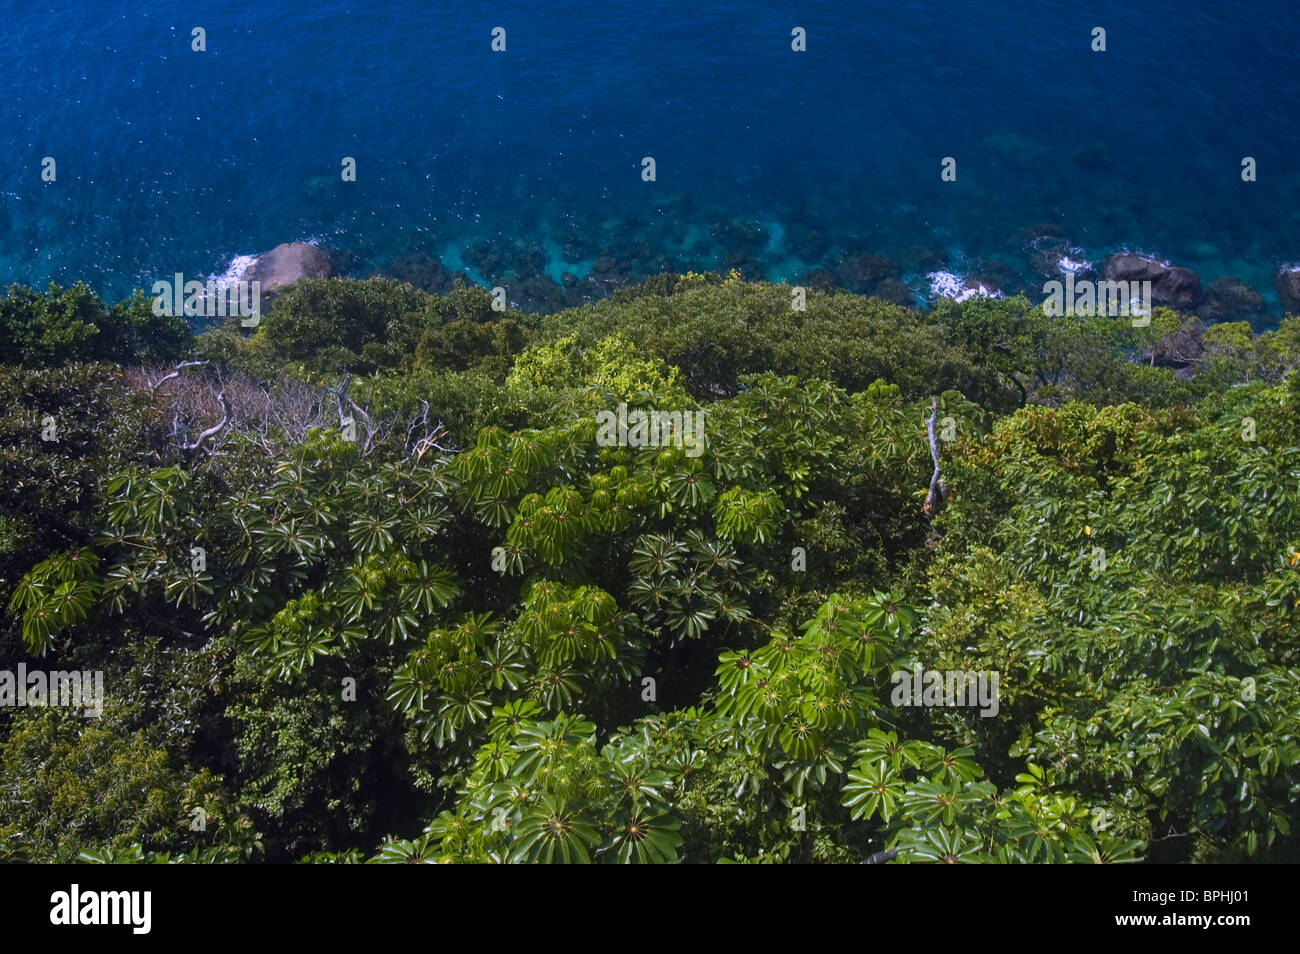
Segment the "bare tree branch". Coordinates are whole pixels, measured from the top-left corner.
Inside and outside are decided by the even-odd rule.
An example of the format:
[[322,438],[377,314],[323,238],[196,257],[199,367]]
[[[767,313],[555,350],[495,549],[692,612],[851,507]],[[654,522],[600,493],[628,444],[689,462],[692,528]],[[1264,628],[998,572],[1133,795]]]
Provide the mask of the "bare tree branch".
[[344,374],[343,380],[337,389],[330,388],[325,386],[327,390],[336,397],[338,409],[339,423],[341,428],[346,424],[347,418],[344,411],[344,403],[348,400],[347,396],[347,392],[352,376],[350,372]]
[[181,445],[182,450],[189,451],[197,450],[208,438],[213,437],[222,431],[230,421],[231,413],[230,403],[223,388],[218,397],[223,409],[223,417],[219,423],[201,432],[194,442]]
[[168,380],[178,377],[183,369],[190,367],[201,366],[205,366],[210,363],[205,360],[200,361],[187,361],[177,364],[173,370],[156,381],[147,384],[150,391],[156,391],[159,386]]
[[341,429],[347,424],[349,419],[344,412],[344,403],[352,412],[353,416],[351,419],[354,424],[359,420],[365,429],[365,435],[361,450],[362,456],[368,454],[374,445],[384,439],[389,427],[388,422],[376,422],[368,411],[360,407],[347,393],[352,377],[350,372],[345,374],[343,381],[337,389],[326,388],[337,400],[340,425]]
[[[455,451],[439,443],[449,432],[440,419],[431,429],[428,423],[429,405],[427,401],[421,400],[422,410],[420,414],[413,417],[407,425],[404,447],[407,451],[407,456],[419,462],[431,448],[446,454],[454,453]],[[412,437],[418,433],[418,437]]]
[[933,462],[933,471],[923,511],[927,517],[933,518],[942,510],[946,502],[947,493],[946,488],[941,479],[940,458],[936,428],[938,417],[939,399],[936,395],[932,400],[932,412],[927,423],[927,428],[930,450]]

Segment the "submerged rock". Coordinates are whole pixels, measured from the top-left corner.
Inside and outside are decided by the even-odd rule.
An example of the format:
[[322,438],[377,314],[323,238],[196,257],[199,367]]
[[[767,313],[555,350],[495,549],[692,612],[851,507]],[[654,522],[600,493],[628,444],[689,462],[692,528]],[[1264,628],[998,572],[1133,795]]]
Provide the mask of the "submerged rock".
[[1037,275],[1048,280],[1061,280],[1066,274],[1073,274],[1076,279],[1093,279],[1096,275],[1096,269],[1093,263],[1087,260],[1078,249],[1065,245],[1056,245],[1036,250],[1031,257],[1031,266]]
[[628,264],[609,255],[602,255],[596,259],[587,279],[598,292],[597,297],[608,297],[615,289],[631,283],[632,276]]
[[551,313],[563,309],[565,302],[564,290],[548,277],[541,275],[527,277],[521,282],[513,285],[512,291],[517,290],[519,305],[524,310],[537,313]]
[[785,248],[805,262],[812,263],[820,261],[830,249],[830,242],[821,230],[797,224],[788,226],[784,237]]
[[505,255],[496,243],[479,240],[466,247],[462,255],[464,261],[490,281],[498,278],[507,271],[508,265]]
[[595,257],[595,249],[585,231],[576,228],[566,227],[559,232],[555,239],[561,248],[560,256],[565,262],[572,263],[582,262]]
[[835,265],[834,272],[840,285],[850,291],[861,294],[874,294],[878,285],[888,279],[896,279],[900,277],[900,267],[893,261],[883,256],[863,253],[846,256]]
[[468,282],[468,276],[462,271],[452,272],[443,265],[441,261],[426,253],[416,252],[397,258],[386,268],[381,270],[378,274],[411,284],[415,287],[432,294],[445,294],[454,289],[457,279]]
[[947,265],[948,259],[946,254],[943,250],[920,245],[907,245],[900,251],[900,262],[905,271],[912,273],[927,273],[941,270]]
[[1069,243],[1061,228],[1048,224],[1034,226],[1027,230],[1021,230],[1017,235],[1031,234],[1025,244],[1030,254],[1030,265],[1036,276],[1050,280],[1061,280],[1066,274],[1073,274],[1076,279],[1093,279],[1096,275],[1096,266],[1086,256],[1082,248]]
[[1243,280],[1229,276],[1222,276],[1211,283],[1206,292],[1204,300],[1197,309],[1197,316],[1208,322],[1249,321],[1255,326],[1265,314],[1265,301],[1260,292]]
[[762,281],[765,276],[765,270],[761,262],[742,252],[729,252],[724,258],[722,264],[722,271],[727,274],[734,270],[746,281]]
[[548,259],[545,249],[539,245],[531,243],[522,247],[516,247],[516,253],[512,260],[512,266],[517,273],[524,274],[541,273],[546,266]]
[[976,257],[967,262],[964,279],[965,287],[973,291],[981,287],[986,289],[990,297],[1011,293],[1018,290],[1023,290],[1031,294],[1036,293],[1037,289],[1018,289],[1019,278],[1015,269],[1004,262],[996,260]]
[[733,220],[729,222],[714,223],[711,229],[711,236],[727,251],[752,251],[762,247],[768,240],[767,230],[761,224],[739,220]]
[[1275,286],[1284,311],[1288,315],[1295,315],[1300,314],[1300,265],[1281,268],[1275,277]]

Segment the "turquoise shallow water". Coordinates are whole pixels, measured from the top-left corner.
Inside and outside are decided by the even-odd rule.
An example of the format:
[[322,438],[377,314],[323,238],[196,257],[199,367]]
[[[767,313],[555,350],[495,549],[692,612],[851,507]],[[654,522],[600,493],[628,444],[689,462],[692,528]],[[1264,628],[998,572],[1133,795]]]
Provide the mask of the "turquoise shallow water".
[[[1011,291],[1043,281],[1034,266],[1063,252],[1093,261],[1120,247],[1147,251],[1197,270],[1205,283],[1227,273],[1249,280],[1275,306],[1271,272],[1300,258],[1300,111],[1290,67],[1297,6],[1266,2],[1239,9],[1206,3],[803,3],[566,3],[423,4],[342,2],[182,3],[143,0],[130,4],[48,2],[8,6],[0,43],[0,280],[39,284],[83,279],[111,300],[175,272],[206,276],[282,241],[311,240],[328,247],[351,274],[385,271],[437,289],[456,268],[485,283],[506,283],[520,303],[544,309],[652,271],[735,267],[751,277],[825,280],[883,294],[923,296],[932,270],[974,274]],[[1107,28],[1107,53],[1089,50],[1092,27]],[[340,182],[341,157],[357,159],[357,182]],[[1241,157],[1257,159],[1258,182],[1241,182]],[[940,182],[940,159],[957,159],[957,182]],[[191,27],[207,29],[207,52],[190,51]],[[57,182],[41,182],[42,157],[57,159]],[[807,52],[789,49],[793,26],[807,30]],[[506,52],[490,51],[493,27],[506,28]],[[657,181],[641,180],[642,157],[655,157]]]

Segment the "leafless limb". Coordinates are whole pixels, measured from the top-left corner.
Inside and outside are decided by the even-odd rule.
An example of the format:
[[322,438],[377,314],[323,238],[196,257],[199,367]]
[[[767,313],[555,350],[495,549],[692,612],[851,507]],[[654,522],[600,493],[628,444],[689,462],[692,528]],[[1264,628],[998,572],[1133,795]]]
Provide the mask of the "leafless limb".
[[[222,452],[230,441],[240,438],[250,441],[274,456],[301,442],[311,429],[330,427],[329,393],[319,387],[285,376],[264,384],[242,373],[216,374],[211,370],[195,375],[179,375],[178,369],[156,368],[135,368],[125,373],[135,387],[155,394],[170,420],[172,445],[179,449],[194,443],[190,438],[219,418],[228,418],[226,429],[206,439],[209,456]],[[187,362],[177,368],[203,365],[208,362]]]
[[412,432],[418,427],[422,427],[427,429],[427,420],[429,409],[428,402],[422,399],[421,402],[422,408],[422,412],[419,416],[412,419],[407,428],[405,446],[411,447]]
[[927,428],[930,451],[933,462],[933,471],[923,511],[926,516],[932,518],[942,510],[946,502],[947,490],[941,479],[940,458],[936,428],[938,419],[939,399],[936,395],[932,400],[932,412],[927,423]]
[[335,396],[337,402],[337,406],[340,428],[346,424],[348,418],[344,410],[345,402],[351,402],[347,395],[347,391],[351,381],[352,376],[350,372],[345,374],[343,379],[338,388],[329,388],[327,385],[325,389]]
[[173,370],[156,381],[148,383],[147,386],[150,391],[156,391],[159,386],[168,380],[178,377],[184,368],[199,366],[205,366],[210,363],[205,360],[201,361],[187,361],[178,363]]
[[373,447],[386,436],[389,426],[387,422],[376,422],[368,411],[360,407],[347,393],[352,377],[351,373],[346,373],[342,382],[337,389],[327,389],[336,397],[341,429],[348,423],[349,419],[344,410],[345,403],[352,413],[351,419],[353,423],[361,423],[366,431],[361,450],[362,456],[367,455]]
[[430,421],[431,411],[427,401],[421,401],[421,408],[410,420],[389,414],[386,418],[374,413],[368,400],[364,407],[350,396],[351,374],[345,374],[337,387],[319,386],[286,376],[263,383],[241,372],[220,372],[210,367],[199,374],[183,375],[183,369],[210,364],[202,360],[174,366],[132,368],[125,373],[135,388],[154,394],[170,424],[170,446],[186,455],[202,448],[208,458],[224,453],[235,440],[248,441],[274,456],[302,442],[311,430],[332,427],[336,416],[340,430],[347,427],[349,420],[355,425],[361,453],[367,456],[383,444],[391,444],[409,459],[419,461],[431,451],[453,454],[456,450],[445,443],[448,431],[441,420]]
[[182,443],[181,449],[185,451],[193,451],[199,449],[205,441],[221,432],[229,424],[231,416],[231,406],[223,388],[218,394],[217,398],[221,404],[223,411],[222,419],[215,425],[201,432],[196,440],[191,443]]
[[[427,401],[421,400],[422,412],[408,423],[405,446],[408,450],[408,456],[419,462],[430,449],[435,449],[445,454],[455,453],[452,449],[445,447],[439,443],[449,433],[440,419],[431,429],[428,423],[429,406]],[[413,440],[412,435],[417,433],[421,434]]]

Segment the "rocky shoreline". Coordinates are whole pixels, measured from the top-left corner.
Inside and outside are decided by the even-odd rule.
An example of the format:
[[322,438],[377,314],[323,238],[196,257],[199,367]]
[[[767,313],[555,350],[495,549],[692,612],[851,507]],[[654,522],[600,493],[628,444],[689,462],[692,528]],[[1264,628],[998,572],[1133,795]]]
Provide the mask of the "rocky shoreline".
[[[394,278],[434,294],[446,294],[458,281],[499,284],[506,288],[509,306],[534,313],[549,313],[609,298],[617,289],[638,283],[653,274],[691,270],[664,256],[651,256],[643,242],[615,250],[574,245],[560,250],[565,261],[596,250],[590,266],[561,271],[557,282],[545,248],[515,241],[472,244],[461,253],[461,268],[450,268],[439,258],[421,251],[404,255],[367,275]],[[1075,279],[1151,283],[1154,301],[1209,322],[1246,321],[1258,329],[1285,315],[1300,313],[1300,264],[1280,264],[1272,275],[1281,313],[1271,310],[1263,294],[1248,282],[1232,275],[1221,275],[1205,286],[1196,271],[1147,255],[1124,250],[1114,253],[1099,266],[1087,260],[1081,250],[1052,234],[1035,236],[1028,241],[1030,268],[1046,282],[1073,275]],[[1042,286],[1027,282],[1002,262],[974,259],[955,267],[941,251],[917,246],[905,249],[899,260],[867,252],[834,256],[827,265],[806,269],[795,283],[813,287],[835,287],[912,307],[937,304],[939,300],[1023,294],[1032,301],[1043,298]],[[259,255],[240,257],[222,277],[231,280],[260,281],[264,309],[287,286],[302,278],[331,277],[351,272],[339,266],[339,258],[310,242],[288,242]],[[768,240],[762,227],[732,223],[714,229],[714,238],[752,248]],[[725,258],[722,271],[732,270],[749,281],[767,278],[753,259],[741,254]],[[828,252],[825,246],[809,236],[812,252]]]

